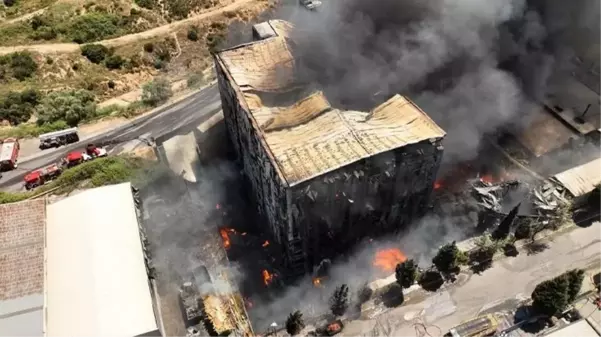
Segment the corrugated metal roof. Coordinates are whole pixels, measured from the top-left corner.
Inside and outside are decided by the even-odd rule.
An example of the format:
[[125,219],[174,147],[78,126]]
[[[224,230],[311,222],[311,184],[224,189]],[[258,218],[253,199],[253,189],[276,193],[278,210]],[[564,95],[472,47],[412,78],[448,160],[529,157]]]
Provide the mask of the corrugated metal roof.
[[576,197],[583,195],[593,190],[598,185],[601,183],[601,158],[589,162],[558,174],[553,177],[562,184],[565,188],[569,190],[572,195]]
[[[444,137],[445,132],[418,107],[404,96],[396,95],[370,112],[344,111],[333,109],[322,91],[313,91],[305,95],[298,93],[306,86],[295,79],[295,63],[287,42],[291,25],[285,21],[274,20],[269,22],[279,35],[274,37],[220,53],[219,58],[240,90],[247,106],[274,159],[288,185],[293,185],[370,156],[424,140]],[[262,93],[270,93],[269,102],[278,101],[274,96],[279,96],[283,102],[293,94],[301,97],[293,104],[269,106],[261,99]]]

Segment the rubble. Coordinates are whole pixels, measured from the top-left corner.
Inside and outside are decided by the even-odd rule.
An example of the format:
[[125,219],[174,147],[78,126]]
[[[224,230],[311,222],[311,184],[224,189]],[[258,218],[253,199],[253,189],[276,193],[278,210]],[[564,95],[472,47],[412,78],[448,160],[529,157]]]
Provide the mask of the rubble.
[[[545,222],[558,218],[558,214],[563,206],[568,205],[570,202],[566,189],[556,182],[551,179],[547,179],[537,186],[532,186],[526,183],[515,180],[507,181],[495,184],[479,180],[472,184],[472,194],[480,208],[479,219],[479,226],[486,228],[490,228],[495,226],[508,217],[511,213],[506,211],[507,205],[507,199],[514,199],[509,201],[514,205],[510,205],[511,209],[515,209],[515,205],[522,203],[528,214],[517,214],[515,221],[518,223],[522,221],[530,221],[534,220],[538,221]],[[512,192],[517,192],[517,197],[515,193],[509,197]]]

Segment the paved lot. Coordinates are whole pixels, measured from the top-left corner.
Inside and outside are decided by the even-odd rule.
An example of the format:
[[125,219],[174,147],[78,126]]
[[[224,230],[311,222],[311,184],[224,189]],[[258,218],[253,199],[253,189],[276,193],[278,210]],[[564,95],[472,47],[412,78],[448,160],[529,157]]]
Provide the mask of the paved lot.
[[[341,335],[347,336],[370,335],[377,321],[390,327],[388,336],[425,336],[424,326],[432,336],[445,334],[452,327],[491,309],[509,309],[521,300],[528,298],[535,286],[540,282],[560,274],[571,268],[592,268],[600,263],[599,244],[601,237],[600,224],[596,223],[587,228],[577,228],[553,239],[548,249],[535,255],[528,255],[523,252],[517,257],[496,261],[493,267],[479,275],[474,275],[457,286],[451,286],[441,289],[420,303],[401,306],[390,311],[373,320],[360,320],[349,322]],[[527,336],[519,331],[516,336]]]

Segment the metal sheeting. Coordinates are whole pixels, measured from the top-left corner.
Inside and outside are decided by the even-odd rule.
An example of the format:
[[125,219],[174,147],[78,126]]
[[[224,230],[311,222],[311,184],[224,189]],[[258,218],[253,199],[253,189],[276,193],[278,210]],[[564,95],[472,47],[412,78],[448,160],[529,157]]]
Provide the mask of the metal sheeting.
[[598,185],[601,183],[601,158],[599,158],[590,162],[555,175],[554,178],[562,184],[565,188],[569,190],[572,195],[576,197],[583,195],[593,190]]

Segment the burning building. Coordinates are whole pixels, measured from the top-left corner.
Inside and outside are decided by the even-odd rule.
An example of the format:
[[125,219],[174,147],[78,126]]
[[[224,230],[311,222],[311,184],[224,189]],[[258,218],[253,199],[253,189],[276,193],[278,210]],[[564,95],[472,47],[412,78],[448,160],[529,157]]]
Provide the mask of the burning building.
[[373,236],[402,228],[425,211],[443,153],[441,142],[446,133],[429,116],[408,98],[397,94],[368,112],[346,111],[332,106],[323,92],[310,83],[303,83],[295,73],[296,63],[291,51],[290,24],[284,21],[272,20],[252,27],[256,41],[222,51],[214,56],[224,115],[230,139],[250,185],[267,233],[282,247],[287,268],[293,274],[302,274],[326,257],[339,253],[367,235]]

